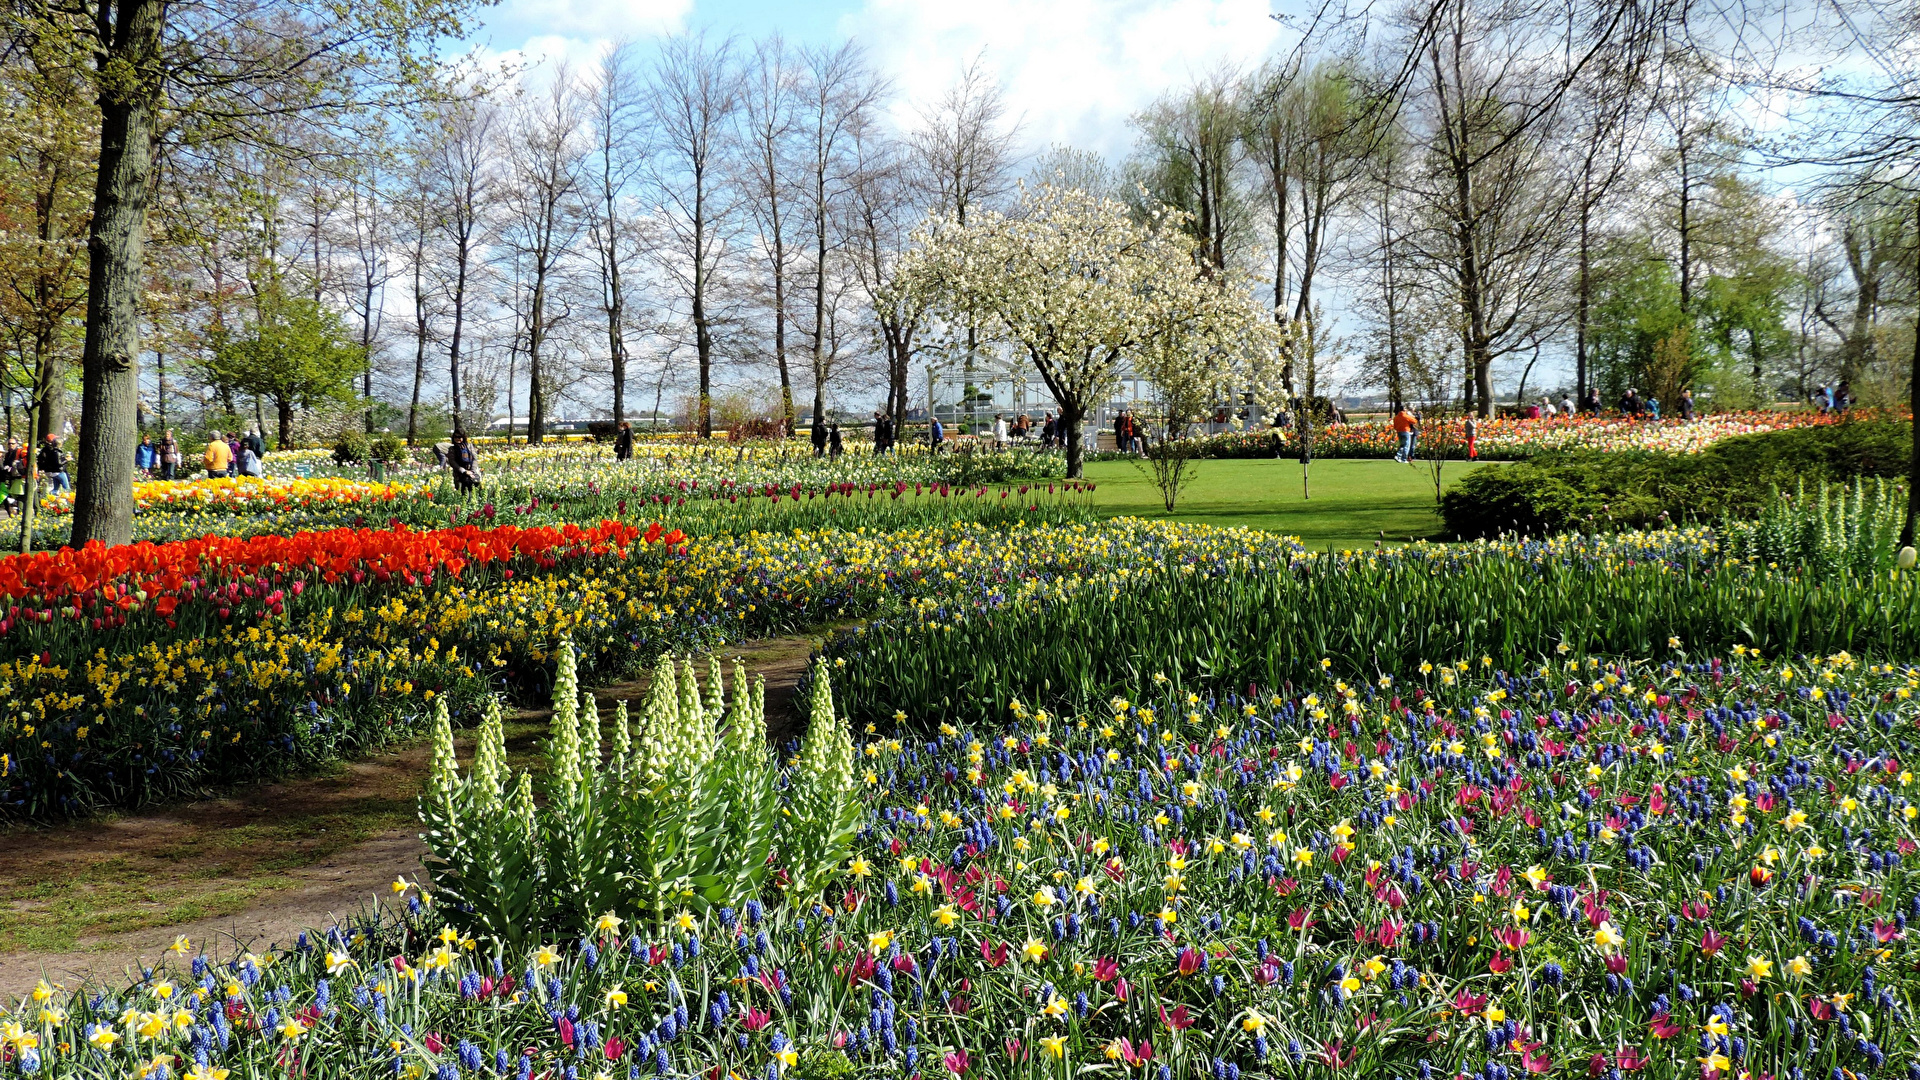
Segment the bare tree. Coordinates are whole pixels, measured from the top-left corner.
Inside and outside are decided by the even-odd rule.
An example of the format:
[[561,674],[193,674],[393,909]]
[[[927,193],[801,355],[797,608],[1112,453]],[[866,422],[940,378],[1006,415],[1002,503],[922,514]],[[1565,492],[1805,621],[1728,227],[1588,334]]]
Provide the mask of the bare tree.
[[1572,320],[1575,339],[1575,397],[1583,403],[1590,380],[1589,339],[1594,287],[1594,257],[1597,221],[1628,171],[1648,102],[1638,56],[1630,51],[1604,56],[1574,82],[1569,99],[1572,155],[1578,169],[1574,202],[1577,242]]
[[810,356],[813,387],[813,425],[825,423],[826,386],[834,358],[830,322],[837,313],[831,299],[839,285],[833,281],[855,203],[852,197],[860,184],[855,131],[868,124],[883,92],[883,84],[866,63],[861,49],[850,41],[833,48],[808,49],[803,55],[804,75],[797,113],[804,144],[802,187],[803,208],[812,231]]
[[[1272,229],[1274,317],[1282,323],[1310,320],[1316,310],[1313,287],[1332,250],[1333,225],[1363,187],[1372,154],[1377,150],[1389,115],[1344,62],[1324,61],[1300,71],[1290,64],[1271,67],[1253,80],[1245,90],[1243,132]],[[1291,387],[1292,371],[1285,370],[1281,380]]]
[[1183,227],[1198,241],[1201,264],[1209,277],[1220,278],[1246,241],[1249,224],[1244,197],[1236,181],[1245,124],[1235,75],[1222,69],[1203,78],[1186,91],[1166,96],[1132,120],[1141,138],[1129,171],[1134,182],[1128,196],[1144,213],[1163,205],[1183,211]]
[[[1018,125],[1007,119],[1004,92],[984,65],[984,54],[976,55],[944,97],[919,113],[919,124],[909,135],[918,182],[923,186],[931,215],[953,217],[963,227],[974,207],[989,207],[1004,197],[1013,186],[1013,172],[1017,162]],[[968,415],[972,418],[975,396],[972,385],[978,350],[978,328],[969,324],[964,358]]]
[[714,281],[727,248],[735,194],[726,183],[727,159],[742,92],[731,39],[713,44],[701,33],[672,37],[662,44],[649,91],[648,109],[656,140],[648,161],[650,186],[656,196],[665,236],[656,251],[664,275],[677,285],[687,304],[699,377],[697,429],[701,438],[711,438],[715,314],[710,308]]
[[392,225],[387,216],[390,193],[382,188],[385,148],[376,148],[348,178],[348,190],[343,197],[346,204],[346,224],[354,259],[351,302],[360,324],[360,346],[367,361],[363,376],[362,394],[365,399],[364,428],[370,435],[374,429],[374,358],[380,330],[385,285],[391,274],[387,254],[392,238]]
[[491,237],[494,215],[500,195],[500,175],[494,163],[496,112],[490,104],[467,99],[450,103],[433,113],[433,132],[423,173],[440,211],[438,221],[451,265],[441,264],[451,321],[448,348],[450,406],[456,433],[464,432],[466,411],[462,397],[464,337],[483,253]]
[[783,435],[794,430],[796,415],[788,354],[789,292],[791,287],[789,237],[793,212],[790,171],[795,155],[794,142],[800,131],[796,110],[800,72],[785,41],[776,34],[757,43],[742,94],[744,142],[741,158],[741,184],[747,193],[746,203],[759,235],[758,253],[765,266],[770,291],[772,350],[781,390]]
[[[1414,136],[1426,142],[1426,161],[1410,173],[1410,190],[1430,221],[1414,240],[1423,262],[1444,279],[1458,314],[1468,408],[1492,416],[1492,364],[1503,355],[1535,344],[1554,330],[1562,309],[1555,301],[1564,285],[1563,259],[1572,189],[1561,180],[1552,138],[1564,81],[1554,53],[1541,50],[1541,29],[1505,16],[1483,14],[1468,0],[1449,0],[1442,31],[1429,37],[1416,96]],[[1554,108],[1541,108],[1542,98],[1551,99]]]
[[415,133],[417,141],[407,156],[413,179],[399,190],[400,229],[404,239],[413,315],[414,350],[407,415],[407,445],[417,446],[422,393],[439,292],[428,257],[445,226],[446,208],[440,203],[430,166],[432,158],[431,130]]
[[899,255],[909,247],[911,231],[920,216],[901,147],[871,124],[854,129],[856,167],[852,195],[853,267],[871,307],[875,335],[883,353],[887,386],[885,411],[897,434],[904,423],[908,404],[908,376],[925,316],[925,300],[911,290],[895,288]]
[[593,172],[593,209],[590,230],[600,273],[601,305],[605,316],[613,399],[613,420],[625,421],[629,355],[626,337],[627,297],[631,267],[638,257],[635,230],[625,216],[625,203],[632,197],[636,170],[645,153],[642,119],[644,99],[634,66],[632,45],[623,41],[615,44],[601,60],[599,75],[588,97],[588,108],[595,132]]
[[527,442],[536,445],[544,440],[551,372],[543,369],[544,349],[556,326],[568,316],[567,304],[556,296],[557,279],[579,234],[583,152],[580,144],[581,100],[570,73],[562,66],[545,92],[524,105],[513,126],[511,159],[513,175],[505,197],[510,223],[508,233],[525,285],[524,339],[528,374]]

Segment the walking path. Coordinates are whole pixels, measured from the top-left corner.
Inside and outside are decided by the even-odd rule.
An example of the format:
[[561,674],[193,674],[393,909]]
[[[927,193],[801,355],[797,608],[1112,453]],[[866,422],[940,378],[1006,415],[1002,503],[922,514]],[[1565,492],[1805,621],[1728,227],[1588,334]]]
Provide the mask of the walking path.
[[[429,748],[424,739],[366,760],[343,763],[328,774],[250,786],[220,798],[47,827],[17,825],[0,832],[0,1001],[14,1003],[41,978],[71,986],[90,980],[111,984],[139,966],[161,963],[178,936],[223,957],[293,939],[303,929],[324,928],[393,894],[389,886],[399,876],[418,879],[425,850],[417,838],[415,800],[429,768]],[[749,670],[766,678],[768,722],[777,739],[788,737],[803,721],[791,698],[817,638],[785,637],[748,642],[722,653],[744,657]],[[548,718],[545,710],[520,712],[508,724],[509,759],[515,766],[532,759]],[[596,689],[601,702],[642,697],[644,680]],[[470,738],[457,743],[463,762],[471,756]]]

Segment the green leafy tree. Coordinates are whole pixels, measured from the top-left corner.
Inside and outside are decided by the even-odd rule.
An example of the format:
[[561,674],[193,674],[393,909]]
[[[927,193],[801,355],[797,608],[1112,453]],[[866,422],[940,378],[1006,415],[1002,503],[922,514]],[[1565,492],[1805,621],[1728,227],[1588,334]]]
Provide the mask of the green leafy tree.
[[272,400],[277,412],[279,446],[291,445],[294,408],[309,409],[327,403],[346,403],[355,400],[354,382],[367,368],[366,353],[337,315],[309,297],[280,295],[261,304],[261,316],[247,335],[217,342],[211,366],[212,373],[222,384]]

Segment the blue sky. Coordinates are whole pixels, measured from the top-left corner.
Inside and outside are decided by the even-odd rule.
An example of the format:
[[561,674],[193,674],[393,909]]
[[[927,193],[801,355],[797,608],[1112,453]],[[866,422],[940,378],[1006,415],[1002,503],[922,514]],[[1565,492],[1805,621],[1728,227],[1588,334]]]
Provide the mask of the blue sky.
[[776,31],[800,44],[858,39],[895,88],[891,109],[908,122],[917,104],[938,97],[972,57],[981,56],[1001,81],[1030,152],[1061,142],[1118,156],[1132,143],[1126,119],[1162,93],[1220,66],[1251,68],[1286,43],[1285,31],[1269,17],[1276,0],[789,0],[506,0],[481,12],[483,22],[471,39],[489,51],[530,60],[564,58],[587,64],[606,43],[623,36],[643,41],[692,27],[749,39]]

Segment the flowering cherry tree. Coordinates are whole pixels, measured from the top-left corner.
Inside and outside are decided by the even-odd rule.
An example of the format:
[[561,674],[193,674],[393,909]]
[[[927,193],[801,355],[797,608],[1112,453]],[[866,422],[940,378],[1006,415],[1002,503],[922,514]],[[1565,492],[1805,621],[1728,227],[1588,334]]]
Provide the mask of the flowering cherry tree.
[[965,225],[949,217],[917,232],[914,249],[903,262],[897,287],[918,294],[936,320],[935,341],[951,348],[969,326],[1031,362],[1060,408],[1070,478],[1082,474],[1083,448],[1077,435],[1089,411],[1116,390],[1116,373],[1130,362],[1155,383],[1191,400],[1217,392],[1271,331],[1271,324],[1256,308],[1201,276],[1188,239],[1173,227],[1171,210],[1142,223],[1123,204],[1076,189],[1048,184],[1025,190],[1013,213],[976,212]]

